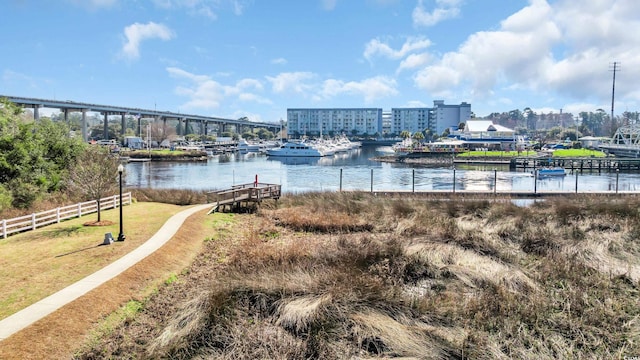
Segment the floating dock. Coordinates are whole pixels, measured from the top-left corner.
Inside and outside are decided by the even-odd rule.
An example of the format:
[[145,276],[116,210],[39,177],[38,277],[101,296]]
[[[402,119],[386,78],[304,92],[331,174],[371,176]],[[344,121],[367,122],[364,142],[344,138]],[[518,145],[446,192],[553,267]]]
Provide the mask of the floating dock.
[[527,171],[543,167],[561,167],[568,170],[583,172],[604,172],[627,171],[640,171],[640,158],[613,158],[609,157],[603,158],[557,158],[539,157],[535,158],[531,157],[518,157],[512,159],[509,164],[510,170],[520,170]]

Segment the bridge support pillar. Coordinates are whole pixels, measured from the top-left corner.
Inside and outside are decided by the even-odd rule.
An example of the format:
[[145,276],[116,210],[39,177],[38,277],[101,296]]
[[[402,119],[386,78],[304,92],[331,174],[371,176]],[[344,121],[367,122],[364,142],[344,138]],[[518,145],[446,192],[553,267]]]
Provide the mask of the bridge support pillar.
[[40,105],[34,105],[34,120],[38,121],[40,118],[39,113],[39,109]]
[[127,123],[125,118],[124,117],[125,113],[121,113],[123,114],[120,114],[120,136],[123,138],[121,139],[123,146],[124,144],[124,135],[125,131],[127,128]]
[[83,141],[86,142],[88,141],[88,137],[87,124],[86,114],[88,110],[89,109],[83,109],[82,112],[82,121],[81,119],[82,135]]
[[108,113],[106,112],[104,113],[103,128],[103,139],[105,140],[109,140],[108,125]]

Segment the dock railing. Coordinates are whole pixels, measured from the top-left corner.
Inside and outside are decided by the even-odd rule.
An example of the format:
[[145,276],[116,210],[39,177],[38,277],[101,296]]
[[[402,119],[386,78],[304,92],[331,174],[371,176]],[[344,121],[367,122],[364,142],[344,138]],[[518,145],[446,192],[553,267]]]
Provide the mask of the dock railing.
[[281,185],[277,184],[258,183],[253,183],[234,185],[229,189],[209,192],[215,196],[215,204],[217,209],[226,206],[234,206],[238,205],[242,202],[260,203],[263,199],[279,199],[281,195]]
[[[4,240],[9,235],[21,232],[32,230],[69,219],[97,212],[99,203],[95,200],[90,201],[79,203],[37,213],[9,219],[0,220],[0,235]],[[119,195],[116,195],[100,199],[100,210],[106,210],[116,208],[121,205],[130,205],[132,201],[131,192],[123,194],[121,203]]]

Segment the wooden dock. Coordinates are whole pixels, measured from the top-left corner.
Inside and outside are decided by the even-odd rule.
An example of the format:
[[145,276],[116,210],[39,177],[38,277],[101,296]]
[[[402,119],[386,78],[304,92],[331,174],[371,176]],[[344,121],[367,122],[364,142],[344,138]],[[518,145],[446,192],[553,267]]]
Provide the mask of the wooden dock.
[[254,182],[245,184],[235,185],[226,190],[209,192],[208,194],[215,197],[214,205],[209,213],[216,212],[246,212],[254,210],[264,200],[271,199],[278,200],[281,195],[281,185],[277,184],[258,183]]
[[532,157],[518,157],[511,160],[509,165],[511,170],[521,170],[526,171],[548,166],[555,167],[561,167],[573,172],[577,171],[582,172],[599,172],[632,171],[640,171],[640,158],[613,158],[609,157],[603,158],[568,158]]

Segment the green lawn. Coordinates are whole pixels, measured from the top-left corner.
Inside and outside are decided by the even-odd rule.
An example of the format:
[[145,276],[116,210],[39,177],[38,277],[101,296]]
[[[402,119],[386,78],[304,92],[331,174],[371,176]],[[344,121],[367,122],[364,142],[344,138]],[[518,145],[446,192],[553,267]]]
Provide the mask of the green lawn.
[[553,153],[552,157],[556,158],[561,157],[573,158],[586,157],[606,157],[606,154],[600,151],[585,149],[556,149]]

